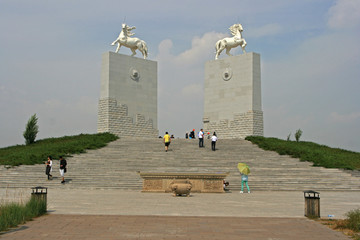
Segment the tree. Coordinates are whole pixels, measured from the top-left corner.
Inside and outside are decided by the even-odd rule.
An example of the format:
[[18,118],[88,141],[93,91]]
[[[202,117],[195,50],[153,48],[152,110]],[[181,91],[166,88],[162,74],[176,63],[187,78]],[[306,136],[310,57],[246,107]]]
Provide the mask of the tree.
[[295,134],[295,138],[298,143],[302,134],[303,133],[301,129],[298,129]]
[[290,141],[291,133],[287,136],[287,141]]
[[26,145],[27,145],[31,144],[35,142],[36,136],[39,131],[38,132],[38,127],[37,123],[38,119],[36,116],[36,114],[35,114],[31,116],[26,125],[26,128],[23,134],[23,137],[24,135]]

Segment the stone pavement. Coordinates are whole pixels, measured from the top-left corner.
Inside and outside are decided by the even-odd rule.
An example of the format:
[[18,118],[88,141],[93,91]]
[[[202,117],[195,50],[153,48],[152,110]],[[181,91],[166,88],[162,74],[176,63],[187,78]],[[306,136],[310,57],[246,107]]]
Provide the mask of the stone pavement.
[[[53,214],[126,215],[181,216],[208,216],[231,217],[273,217],[300,218],[304,216],[304,199],[303,192],[297,191],[259,192],[255,191],[250,194],[245,193],[240,195],[237,191],[220,194],[202,193],[194,193],[189,197],[173,197],[171,193],[142,193],[138,191],[110,190],[88,190],[60,189],[48,189],[48,211]],[[335,215],[335,218],[345,218],[345,213],[349,211],[360,207],[360,192],[320,192],[320,204],[321,216]],[[20,199],[24,202],[30,197],[31,189],[0,189],[0,199],[10,201]]]
[[22,226],[14,231],[0,235],[1,240],[40,240],[44,239],[63,240],[109,240],[120,239],[159,240],[163,239],[210,240],[235,240],[248,239],[255,240],[306,239],[329,240],[350,239],[341,233],[333,231],[324,226],[319,223],[303,218],[249,218],[227,217],[184,217],[162,216],[119,216],[113,215],[109,216],[99,215],[61,215],[52,214],[38,218]]
[[[303,192],[296,191],[262,192],[256,192],[240,194],[236,192],[217,194],[194,193],[189,197],[174,197],[169,193],[142,193],[138,191],[110,190],[79,190],[58,188],[48,190],[48,207],[49,215],[37,219],[22,226],[15,231],[0,235],[0,239],[149,239],[307,239],[349,239],[343,235],[304,217],[304,199]],[[321,216],[325,217],[330,214],[343,219],[346,212],[360,207],[360,192],[320,192]],[[22,196],[24,202],[30,195],[30,189],[0,189],[1,198],[9,200]]]

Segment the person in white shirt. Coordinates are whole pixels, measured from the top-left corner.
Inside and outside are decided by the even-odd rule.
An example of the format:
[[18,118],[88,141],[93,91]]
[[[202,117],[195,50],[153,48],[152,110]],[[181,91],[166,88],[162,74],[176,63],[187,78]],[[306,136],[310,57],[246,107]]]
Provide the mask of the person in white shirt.
[[48,160],[46,162],[46,174],[48,178],[48,180],[51,180],[52,178],[51,171],[52,173],[52,157],[50,156],[48,156]]
[[211,146],[213,151],[215,151],[215,147],[217,139],[218,139],[215,132],[214,132],[212,137],[211,138],[212,141]]
[[198,134],[199,142],[199,147],[204,147],[204,140],[203,142],[204,138],[204,134],[203,129],[201,129]]

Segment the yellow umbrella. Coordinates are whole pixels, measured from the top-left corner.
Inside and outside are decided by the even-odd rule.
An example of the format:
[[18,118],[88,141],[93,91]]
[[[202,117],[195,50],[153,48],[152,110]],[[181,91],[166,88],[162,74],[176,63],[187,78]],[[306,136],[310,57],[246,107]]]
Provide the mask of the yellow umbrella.
[[250,174],[250,169],[248,165],[244,163],[238,163],[238,166],[237,167],[240,173],[247,175]]

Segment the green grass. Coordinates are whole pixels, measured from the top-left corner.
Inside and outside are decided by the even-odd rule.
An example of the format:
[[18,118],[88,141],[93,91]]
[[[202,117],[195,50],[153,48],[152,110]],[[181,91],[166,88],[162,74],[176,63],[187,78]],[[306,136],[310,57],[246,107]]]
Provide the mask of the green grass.
[[307,161],[312,162],[314,166],[320,166],[328,168],[335,168],[353,170],[360,170],[360,153],[350,151],[337,148],[331,148],[327,146],[317,144],[312,142],[298,141],[300,142],[292,141],[288,141],[275,138],[269,138],[257,136],[249,136],[245,138],[245,139],[257,145],[264,150],[268,150],[275,151],[281,155],[289,155],[295,158],[298,158],[302,161]]
[[25,204],[14,203],[2,204],[0,206],[0,232],[8,230],[9,228],[16,227],[17,225],[25,223],[27,221],[31,220],[35,217],[41,216],[46,213],[46,201],[43,199],[36,198],[32,198]]
[[66,136],[59,138],[51,138],[39,140],[32,144],[28,145],[19,145],[3,148],[0,149],[0,165],[8,165],[12,166],[40,164],[47,160],[47,156],[51,156],[55,159],[57,159],[61,156],[69,156],[72,154],[84,153],[88,149],[97,149],[106,146],[110,142],[115,140],[119,137],[109,133],[101,133],[97,134],[82,134],[75,136]]

